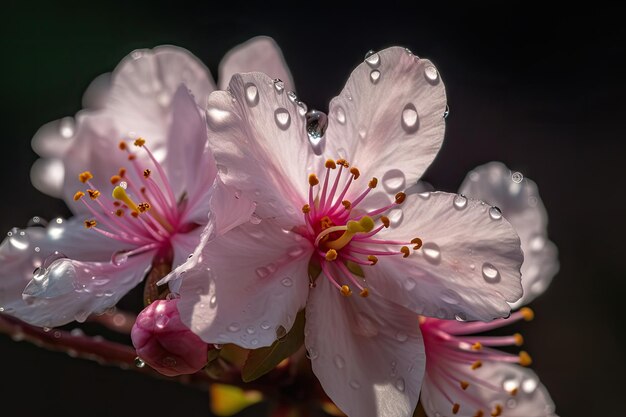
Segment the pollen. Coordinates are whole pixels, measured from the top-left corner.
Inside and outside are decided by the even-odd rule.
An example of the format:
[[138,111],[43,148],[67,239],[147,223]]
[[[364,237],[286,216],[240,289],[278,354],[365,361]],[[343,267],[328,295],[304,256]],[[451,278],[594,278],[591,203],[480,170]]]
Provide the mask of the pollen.
[[452,408],[452,412],[453,414],[457,414],[459,412],[460,406],[458,403],[454,403]]
[[131,214],[132,217],[137,218],[139,216],[139,212],[137,211],[132,211]]
[[340,291],[343,296],[347,297],[351,295],[352,295],[352,291],[349,287],[348,285],[342,285]]
[[330,159],[328,159],[325,163],[325,167],[331,169],[336,169],[336,164],[334,160]]
[[400,192],[395,195],[395,200],[396,204],[401,204],[405,201],[406,197],[406,195],[404,192]]
[[400,248],[400,252],[403,254],[403,258],[407,258],[410,254],[410,250],[407,246],[403,246]]
[[325,259],[328,261],[332,261],[336,260],[338,255],[336,251],[337,250],[331,249],[326,252]]
[[502,406],[500,404],[497,404],[494,406],[494,410],[491,412],[491,416],[493,417],[497,417],[501,415],[503,410]]
[[464,390],[465,390],[469,387],[469,383],[466,381],[460,381],[460,387]]
[[368,255],[367,259],[371,262],[371,265],[375,265],[378,261],[378,258],[374,255]]
[[74,195],[73,197],[74,201],[78,201],[79,200],[83,197],[84,197],[85,193],[81,191],[77,191]]
[[146,202],[143,202],[138,205],[138,211],[141,213],[145,212],[151,208],[150,204]]
[[344,159],[339,159],[335,162],[339,165],[344,166],[342,167],[347,168],[349,167],[349,163]]
[[367,298],[369,296],[369,292],[368,288],[363,288],[360,293],[359,295],[364,298]]
[[482,362],[480,361],[476,361],[471,364],[471,369],[474,370],[475,370],[481,367],[482,366]]
[[414,244],[414,245],[413,249],[416,250],[420,249],[422,247],[423,243],[421,239],[419,238],[413,238],[410,243]]
[[115,211],[115,215],[118,217],[122,217],[124,215],[124,211],[122,209],[118,209]]
[[478,351],[482,349],[482,344],[478,342],[474,343],[471,347],[472,350]]
[[383,224],[385,228],[388,228],[390,224],[390,221],[388,217],[386,216],[381,216],[381,218],[380,219]]
[[357,167],[352,167],[351,169],[350,167],[350,172],[353,176],[355,180],[359,178],[360,176],[360,172]]
[[140,137],[134,141],[134,145],[138,147],[142,147],[145,144],[146,140]]
[[531,365],[532,363],[532,359],[530,355],[525,351],[520,351],[519,356],[519,364],[526,367]]
[[369,181],[368,186],[368,187],[372,189],[376,188],[378,183],[378,179],[375,177],[374,177]]
[[350,210],[352,204],[351,203],[349,200],[343,200],[342,203],[343,207],[344,205],[345,210]]
[[100,195],[101,194],[100,191],[96,190],[94,190],[88,189],[87,192],[89,196],[92,200],[96,200]]
[[473,417],[482,417],[484,416],[484,412],[482,410],[478,410],[474,415]]
[[111,184],[115,185],[116,184],[122,179],[121,176],[117,175],[112,175],[110,179]]
[[137,157],[133,154],[129,154],[127,159],[130,161],[137,159],[135,158]]
[[120,141],[118,145],[119,149],[121,150],[125,150],[127,149],[127,145],[125,141]]
[[93,178],[93,177],[92,173],[88,171],[83,171],[85,172],[80,173],[78,177],[81,183],[85,183],[91,179]]
[[314,186],[319,184],[319,180],[316,174],[310,174],[308,178],[308,179],[310,186]]
[[309,205],[310,204],[306,204],[302,207],[302,211],[304,214],[308,214],[309,213],[311,209]]
[[524,340],[523,336],[519,333],[515,333],[513,336],[515,340],[515,345],[519,346],[523,345],[524,341]]
[[511,396],[515,396],[518,392],[518,388],[513,388],[513,389],[509,391],[509,393]]
[[533,310],[531,308],[527,307],[524,307],[520,309],[520,312],[525,321],[531,321],[533,320],[535,315]]
[[151,174],[151,170],[149,169],[145,169],[143,172],[143,174],[144,178],[148,179],[149,178]]
[[124,178],[126,173],[126,169],[124,168],[120,168],[118,172],[118,175],[122,178]]
[[97,223],[96,221],[92,219],[93,220],[85,220],[84,223],[85,228],[89,229],[90,228],[94,227],[98,224]]

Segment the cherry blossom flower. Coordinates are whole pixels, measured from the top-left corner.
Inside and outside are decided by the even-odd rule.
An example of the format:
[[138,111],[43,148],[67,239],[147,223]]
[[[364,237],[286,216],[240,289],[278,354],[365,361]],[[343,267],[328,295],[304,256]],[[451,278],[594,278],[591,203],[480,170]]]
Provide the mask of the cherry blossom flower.
[[519,240],[511,225],[482,202],[468,199],[458,205],[456,195],[444,193],[404,194],[403,189],[414,184],[433,160],[443,141],[446,101],[443,83],[434,65],[402,48],[391,48],[371,55],[352,73],[343,92],[330,103],[328,129],[324,132],[326,115],[310,110],[280,83],[261,73],[236,74],[226,91],[211,94],[207,110],[210,144],[225,183],[256,202],[255,220],[214,239],[203,239],[191,259],[165,280],[183,277],[178,305],[182,320],[205,341],[215,343],[234,343],[249,349],[269,345],[291,328],[297,312],[306,306],[305,343],[314,371],[329,397],[349,416],[410,416],[417,402],[424,369],[424,348],[415,313],[451,319],[457,316],[475,320],[488,320],[510,314],[509,304],[522,296],[519,269],[522,259]]
[[[43,157],[32,167],[32,180],[43,191],[64,198],[75,215],[71,220],[56,219],[46,228],[13,229],[0,247],[0,261],[3,267],[0,277],[0,310],[35,325],[52,327],[74,320],[84,321],[89,314],[101,312],[112,306],[151,271],[159,278],[184,261],[197,245],[204,227],[208,226],[211,236],[222,233],[240,222],[249,220],[253,207],[251,201],[237,195],[216,178],[216,165],[206,145],[206,123],[200,109],[215,86],[207,69],[191,54],[180,48],[164,46],[149,50],[137,50],[124,59],[111,75],[99,76],[84,95],[85,109],[78,113],[76,119],[65,118],[42,127],[33,140],[33,147]],[[253,39],[230,52],[220,66],[220,78],[227,78],[245,68],[261,70],[284,77],[286,83],[292,83],[279,51],[272,39],[262,37]]]
[[[493,349],[500,346],[521,346],[524,338],[519,333],[509,336],[478,336],[474,334],[504,327],[522,319],[529,321],[535,316],[529,307],[523,307],[506,319],[497,320],[487,323],[450,321],[422,317],[420,326],[424,339],[427,361],[421,397],[423,407],[429,417],[479,417],[486,416],[537,417],[553,417],[555,408],[546,388],[542,385],[534,372],[523,367],[531,365],[531,357],[523,350],[516,355]],[[522,267],[522,283],[525,295],[514,306],[526,304],[545,291],[558,269],[557,251],[555,245],[547,238],[547,214],[539,196],[536,184],[517,172],[513,173],[501,163],[493,162],[472,170],[460,188],[460,192],[489,202],[498,206],[519,234],[525,257]]]

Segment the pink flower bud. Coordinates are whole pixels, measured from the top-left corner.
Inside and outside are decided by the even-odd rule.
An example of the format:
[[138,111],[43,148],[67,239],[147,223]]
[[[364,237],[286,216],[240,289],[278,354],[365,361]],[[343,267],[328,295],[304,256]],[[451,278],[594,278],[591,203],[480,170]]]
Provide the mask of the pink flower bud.
[[203,368],[207,362],[208,345],[182,323],[177,307],[177,299],[159,300],[152,303],[139,314],[131,332],[132,342],[140,358],[151,367],[164,375],[171,376],[194,373]]

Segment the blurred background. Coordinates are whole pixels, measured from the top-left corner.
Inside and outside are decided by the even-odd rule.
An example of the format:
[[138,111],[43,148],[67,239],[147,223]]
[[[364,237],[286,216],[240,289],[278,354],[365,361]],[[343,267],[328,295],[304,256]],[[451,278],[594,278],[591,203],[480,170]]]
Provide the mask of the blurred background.
[[[444,146],[424,178],[440,190],[455,191],[470,168],[497,159],[537,182],[550,216],[549,234],[560,250],[561,269],[547,293],[532,304],[538,318],[514,328],[523,332],[537,372],[548,388],[561,416],[623,416],[626,339],[623,322],[626,269],[624,258],[626,229],[624,95],[626,88],[624,65],[626,32],[620,13],[588,5],[549,12],[542,6],[511,2],[459,7],[411,2],[411,7],[390,1],[344,8],[305,1],[284,7],[269,4],[220,8],[207,1],[195,5],[156,1],[147,2],[62,4],[57,2],[5,2],[2,7],[0,46],[3,56],[0,66],[0,153],[3,190],[0,208],[0,231],[5,232],[14,226],[24,227],[31,217],[51,218],[70,214],[64,203],[39,193],[29,183],[29,169],[37,157],[30,147],[30,139],[42,124],[78,112],[83,91],[94,77],[113,68],[131,50],[170,43],[186,48],[203,60],[215,76],[220,58],[232,47],[256,35],[270,35],[278,42],[291,69],[299,97],[311,107],[326,111],[329,100],[340,91],[347,77],[368,50],[399,44],[435,62],[446,84],[450,109]],[[194,388],[53,353],[0,335],[2,416],[66,415],[71,416],[168,415],[173,412],[186,417],[209,415],[207,394]]]

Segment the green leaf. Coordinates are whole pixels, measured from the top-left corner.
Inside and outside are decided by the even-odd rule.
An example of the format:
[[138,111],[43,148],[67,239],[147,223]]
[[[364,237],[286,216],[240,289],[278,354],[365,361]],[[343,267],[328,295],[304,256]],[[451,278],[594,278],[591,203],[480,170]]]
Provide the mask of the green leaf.
[[305,320],[304,309],[298,313],[292,328],[287,335],[283,338],[274,342],[271,346],[250,351],[246,361],[242,369],[242,378],[244,382],[250,382],[266,374],[276,367],[279,363],[293,354],[304,344],[304,328]]

